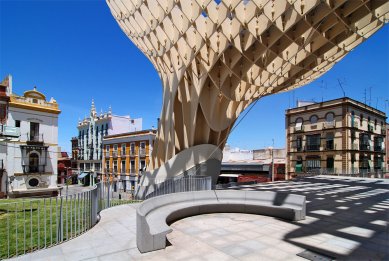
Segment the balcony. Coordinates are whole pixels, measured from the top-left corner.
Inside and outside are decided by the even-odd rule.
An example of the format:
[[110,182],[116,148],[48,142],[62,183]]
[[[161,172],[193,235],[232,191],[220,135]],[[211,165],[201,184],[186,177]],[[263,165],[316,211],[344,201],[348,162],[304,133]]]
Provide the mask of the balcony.
[[140,148],[139,151],[139,153],[141,157],[145,157],[146,155],[146,149],[144,148]]
[[106,158],[109,158],[110,156],[110,152],[106,152],[105,155]]
[[19,138],[20,136],[20,128],[18,127],[13,127],[5,125],[0,125],[0,136],[3,136],[13,138]]
[[294,132],[300,132],[304,131],[304,126],[302,125],[300,126],[295,126],[294,128]]
[[27,133],[27,143],[34,144],[43,144],[44,142],[44,137],[43,133],[41,134]]
[[383,147],[381,146],[374,146],[374,152],[379,152],[383,153],[384,151]]
[[45,173],[45,171],[46,165],[22,165],[24,175],[25,174]]
[[330,143],[326,143],[324,149],[324,150],[328,150],[326,151],[331,150],[336,150],[336,144]]
[[126,156],[126,152],[122,150],[120,154],[123,158],[124,157]]
[[118,151],[113,151],[112,156],[115,158],[119,157],[118,156]]
[[326,129],[331,128],[335,128],[336,125],[335,120],[334,121],[324,122],[323,124],[323,128]]
[[320,146],[319,144],[315,144],[313,145],[306,145],[305,148],[306,151],[320,151]]
[[370,151],[370,144],[361,144],[360,143],[359,150],[364,151]]
[[136,155],[135,150],[130,150],[130,155],[131,157],[135,157]]
[[374,126],[370,124],[368,126],[368,131],[370,132],[374,132]]

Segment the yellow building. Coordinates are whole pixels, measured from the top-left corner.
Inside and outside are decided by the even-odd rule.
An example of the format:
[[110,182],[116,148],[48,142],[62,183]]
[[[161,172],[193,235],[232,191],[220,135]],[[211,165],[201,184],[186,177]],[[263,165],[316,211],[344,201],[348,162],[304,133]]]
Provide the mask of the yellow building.
[[291,176],[301,173],[346,174],[351,174],[353,175],[371,173],[382,173],[384,170],[385,148],[385,135],[386,117],[385,113],[360,102],[346,97],[319,103],[301,104],[296,108],[286,110],[287,155],[287,173]]
[[103,152],[104,150],[103,158],[103,175],[108,175],[113,178],[117,178],[119,180],[131,181],[132,185],[134,185],[141,170],[143,171],[149,163],[155,137],[156,130],[150,129],[146,130],[105,136],[103,139]]

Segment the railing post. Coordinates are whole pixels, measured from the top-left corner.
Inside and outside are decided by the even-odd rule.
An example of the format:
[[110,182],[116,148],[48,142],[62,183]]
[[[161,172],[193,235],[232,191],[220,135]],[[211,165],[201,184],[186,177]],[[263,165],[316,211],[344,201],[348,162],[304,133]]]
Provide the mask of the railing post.
[[100,183],[99,182],[96,186],[96,188],[91,191],[92,198],[91,203],[92,204],[91,209],[91,226],[93,226],[97,223],[98,207],[98,193],[100,185]]

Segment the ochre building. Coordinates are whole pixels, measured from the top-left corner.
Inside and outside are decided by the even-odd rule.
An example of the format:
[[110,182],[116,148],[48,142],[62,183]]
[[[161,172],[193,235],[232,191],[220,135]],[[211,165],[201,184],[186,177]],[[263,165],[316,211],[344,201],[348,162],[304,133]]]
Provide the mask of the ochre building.
[[135,182],[139,174],[146,169],[145,168],[149,162],[153,148],[153,144],[155,137],[156,130],[150,129],[146,130],[105,136],[103,139],[103,148],[104,152],[103,157],[103,175],[108,175],[118,180],[123,180]]
[[385,171],[385,150],[386,128],[386,117],[385,113],[367,105],[352,99],[345,97],[338,99],[297,107],[286,111],[287,155],[287,172],[290,177],[301,173],[346,174],[356,175],[381,174]]

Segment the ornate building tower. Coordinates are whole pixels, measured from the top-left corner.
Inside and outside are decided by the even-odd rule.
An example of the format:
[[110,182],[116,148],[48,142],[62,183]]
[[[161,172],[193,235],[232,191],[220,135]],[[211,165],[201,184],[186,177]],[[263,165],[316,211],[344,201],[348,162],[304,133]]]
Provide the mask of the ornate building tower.
[[158,169],[149,175],[159,177],[177,175],[192,168],[196,169],[210,159],[221,160],[221,151],[238,115],[254,101],[264,96],[293,89],[311,82],[330,69],[350,51],[373,34],[388,21],[389,3],[385,1],[368,1],[276,0],[138,0],[107,0],[107,4],[122,30],[147,57],[153,64],[160,75],[163,85],[163,104],[153,156],[149,169]]

